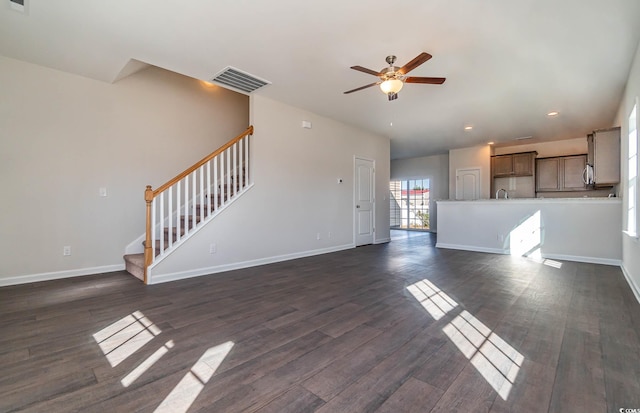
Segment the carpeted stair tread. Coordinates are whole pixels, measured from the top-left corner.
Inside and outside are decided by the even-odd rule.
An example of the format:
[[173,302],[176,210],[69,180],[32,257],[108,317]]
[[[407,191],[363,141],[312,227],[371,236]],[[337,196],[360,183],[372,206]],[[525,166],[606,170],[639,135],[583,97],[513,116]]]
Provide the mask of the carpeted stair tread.
[[138,254],[128,254],[123,257],[125,261],[125,267],[126,271],[143,281],[144,281],[144,253]]

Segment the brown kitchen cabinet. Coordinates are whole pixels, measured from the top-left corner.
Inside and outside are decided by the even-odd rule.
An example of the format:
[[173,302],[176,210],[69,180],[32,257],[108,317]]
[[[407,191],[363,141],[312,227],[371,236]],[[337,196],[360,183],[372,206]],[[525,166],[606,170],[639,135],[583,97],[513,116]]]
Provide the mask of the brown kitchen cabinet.
[[596,187],[601,186],[612,186],[620,183],[620,127],[597,130],[587,137],[589,152],[588,163],[593,166],[593,180]]
[[587,155],[575,155],[571,156],[544,158],[540,158],[536,159],[536,192],[580,191],[587,190],[583,175],[587,160]]
[[492,176],[495,178],[506,177],[533,176],[534,172],[534,162],[537,152],[527,152],[502,155],[496,155],[491,157]]

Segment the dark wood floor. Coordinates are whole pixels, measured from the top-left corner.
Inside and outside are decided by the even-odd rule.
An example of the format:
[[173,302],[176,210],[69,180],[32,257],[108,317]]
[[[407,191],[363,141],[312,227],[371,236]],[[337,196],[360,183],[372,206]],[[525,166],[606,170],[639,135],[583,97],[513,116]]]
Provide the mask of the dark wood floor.
[[27,285],[0,288],[0,411],[65,412],[362,412],[617,412],[622,408],[640,408],[640,308],[618,267],[566,262],[538,262],[506,256],[436,249],[432,234],[395,232],[391,243],[149,287],[122,272]]

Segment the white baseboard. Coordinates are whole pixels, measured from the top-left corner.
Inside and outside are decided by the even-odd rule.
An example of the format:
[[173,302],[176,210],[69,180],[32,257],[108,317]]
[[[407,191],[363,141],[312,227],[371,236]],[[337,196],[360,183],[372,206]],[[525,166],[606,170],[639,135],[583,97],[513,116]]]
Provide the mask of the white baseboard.
[[548,259],[569,261],[585,263],[601,264],[603,265],[620,266],[621,264],[621,260],[617,259],[602,258],[596,257],[577,256],[571,255],[555,254],[551,254],[543,253],[541,257]]
[[495,248],[489,248],[469,245],[449,244],[437,242],[436,245],[437,248],[453,249],[457,250],[461,250],[477,252],[489,253],[500,254],[508,254],[508,251],[506,250]]
[[[587,263],[599,264],[617,266],[621,266],[621,260],[615,259],[592,257],[557,254],[542,253],[542,257],[548,259],[569,261]],[[440,248],[462,250],[468,251],[509,255],[509,250],[505,250],[497,248],[490,248],[468,245],[437,243],[435,247]]]
[[624,265],[625,264],[621,264],[620,266],[622,270],[623,274],[631,289],[638,303],[640,303],[640,288],[635,282],[633,278]]
[[374,244],[380,244],[387,243],[391,242],[391,238],[389,237],[385,238],[379,239],[374,240]]
[[302,258],[329,253],[335,252],[348,249],[355,248],[355,244],[346,244],[342,245],[326,248],[276,256],[241,262],[190,270],[165,274],[154,275],[152,269],[148,275],[149,284],[156,284],[212,274],[251,267]]
[[0,286],[5,286],[22,284],[60,279],[81,276],[104,273],[124,270],[126,265],[122,264],[112,265],[77,269],[43,273],[6,277],[0,278]]

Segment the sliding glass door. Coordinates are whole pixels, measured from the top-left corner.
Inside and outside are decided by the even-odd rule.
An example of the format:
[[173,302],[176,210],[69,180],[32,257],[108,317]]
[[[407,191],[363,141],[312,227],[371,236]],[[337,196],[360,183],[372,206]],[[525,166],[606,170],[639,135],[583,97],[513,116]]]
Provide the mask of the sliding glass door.
[[429,230],[429,179],[415,179],[396,181],[390,181],[390,229],[404,229]]

